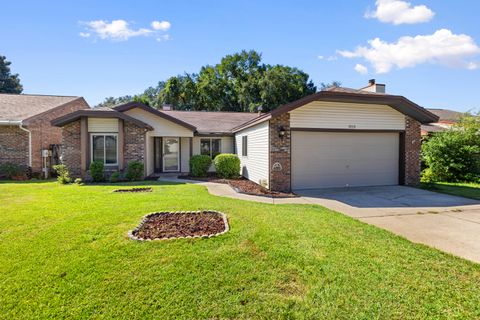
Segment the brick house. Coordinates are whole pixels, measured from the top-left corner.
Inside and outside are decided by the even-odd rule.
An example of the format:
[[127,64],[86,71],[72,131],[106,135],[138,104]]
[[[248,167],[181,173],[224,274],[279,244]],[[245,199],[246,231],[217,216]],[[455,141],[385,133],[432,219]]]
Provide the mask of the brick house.
[[51,120],[80,109],[90,108],[85,100],[80,97],[16,94],[0,94],[0,164],[7,163],[12,163],[30,167],[34,175],[40,175],[43,171],[45,165],[51,162],[51,156],[47,157],[42,157],[42,150],[50,150],[52,145],[57,145],[61,144],[62,130],[59,128],[51,125]]
[[275,191],[330,187],[395,185],[399,184],[414,185],[420,181],[420,125],[438,121],[438,117],[404,97],[386,94],[384,85],[377,84],[372,80],[368,86],[359,90],[344,88],[330,88],[277,108],[269,113],[214,112],[159,110],[134,102],[108,108],[80,110],[53,120],[52,124],[63,128],[63,160],[74,176],[87,177],[90,162],[94,160],[103,161],[108,171],[122,171],[130,160],[143,161],[146,176],[167,172],[174,173],[189,173],[189,160],[192,155],[203,154],[213,158],[220,153],[237,153],[241,162],[241,174],[248,179]]

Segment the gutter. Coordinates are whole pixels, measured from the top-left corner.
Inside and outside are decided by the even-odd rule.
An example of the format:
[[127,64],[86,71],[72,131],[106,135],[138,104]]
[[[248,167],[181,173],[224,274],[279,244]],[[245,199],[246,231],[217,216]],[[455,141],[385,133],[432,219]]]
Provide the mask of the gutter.
[[29,137],[29,154],[28,158],[29,167],[33,166],[32,165],[32,135],[31,131],[22,126],[24,125],[23,124],[21,120],[0,120],[0,126],[19,126],[20,129],[28,133]]

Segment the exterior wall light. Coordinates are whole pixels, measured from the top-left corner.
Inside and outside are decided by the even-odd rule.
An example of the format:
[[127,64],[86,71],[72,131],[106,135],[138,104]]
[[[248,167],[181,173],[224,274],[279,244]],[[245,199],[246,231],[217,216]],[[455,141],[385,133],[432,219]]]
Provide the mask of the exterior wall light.
[[283,139],[285,137],[286,133],[286,131],[284,127],[283,126],[279,127],[279,133],[278,131],[279,137]]

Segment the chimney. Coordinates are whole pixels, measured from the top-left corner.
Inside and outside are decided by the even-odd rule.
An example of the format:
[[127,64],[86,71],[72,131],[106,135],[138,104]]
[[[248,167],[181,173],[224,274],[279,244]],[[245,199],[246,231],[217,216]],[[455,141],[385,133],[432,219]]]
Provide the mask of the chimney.
[[169,111],[173,110],[173,109],[172,105],[168,104],[164,104],[166,105],[162,105],[162,110],[165,111]]
[[260,116],[262,112],[263,108],[262,106],[258,106],[257,108],[258,114],[258,116]]
[[378,84],[375,79],[370,79],[369,81],[369,85],[365,87],[360,89],[360,90],[365,91],[379,93],[386,93],[386,85],[384,84]]

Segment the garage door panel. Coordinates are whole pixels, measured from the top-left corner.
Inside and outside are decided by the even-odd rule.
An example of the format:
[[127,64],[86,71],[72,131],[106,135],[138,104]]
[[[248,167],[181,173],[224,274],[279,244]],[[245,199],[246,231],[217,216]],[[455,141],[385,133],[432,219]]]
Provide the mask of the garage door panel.
[[328,187],[359,186],[390,185],[398,184],[399,133],[371,133],[351,132],[347,133],[317,132],[311,132],[293,131],[292,136],[292,189],[302,189]]

